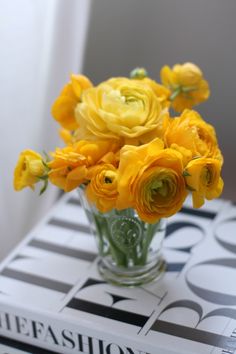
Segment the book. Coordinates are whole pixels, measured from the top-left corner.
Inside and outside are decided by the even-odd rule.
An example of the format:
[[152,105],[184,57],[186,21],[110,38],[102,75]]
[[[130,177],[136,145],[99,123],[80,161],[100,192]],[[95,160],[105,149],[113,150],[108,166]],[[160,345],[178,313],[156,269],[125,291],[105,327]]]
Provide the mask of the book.
[[[27,354],[25,353],[30,354],[34,354],[31,352],[32,353],[24,351],[17,349],[14,348],[14,347],[6,345],[0,344],[0,354]],[[1,337],[0,339],[2,339]]]
[[34,346],[33,346],[29,344],[17,341],[4,337],[0,336],[0,354],[56,354],[56,352],[54,352]]
[[156,282],[137,288],[128,288],[116,287],[106,283],[100,276],[97,270],[97,254],[95,240],[90,233],[89,224],[75,192],[64,196],[44,219],[9,255],[0,265],[0,342],[2,346],[10,345],[7,341],[12,340],[14,350],[11,354],[28,350],[18,343],[26,343],[29,353],[46,353],[129,354],[232,354],[236,352],[236,207],[232,202],[217,200],[207,203],[200,210],[192,209],[189,199],[181,211],[169,219],[163,250],[167,265],[167,269],[163,277]]

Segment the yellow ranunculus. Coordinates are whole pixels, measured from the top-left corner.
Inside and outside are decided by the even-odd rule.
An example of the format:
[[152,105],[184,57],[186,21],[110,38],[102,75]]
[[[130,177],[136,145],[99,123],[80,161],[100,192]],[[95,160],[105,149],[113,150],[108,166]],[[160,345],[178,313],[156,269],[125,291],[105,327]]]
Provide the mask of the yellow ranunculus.
[[219,160],[210,158],[200,158],[190,161],[187,166],[184,173],[186,182],[187,185],[192,192],[193,206],[195,208],[200,208],[204,203],[205,198],[209,200],[219,197],[222,192],[223,188],[223,181],[220,175],[222,165]]
[[164,86],[171,90],[172,94],[170,98],[171,98],[172,102],[172,106],[177,112],[181,112],[187,108],[191,108],[196,105],[207,100],[210,94],[209,86],[207,82],[203,77],[202,71],[195,64],[191,63],[186,63],[182,65],[178,64],[171,69],[169,66],[164,66],[161,70],[161,80]]
[[49,174],[49,179],[51,183],[62,189],[66,192],[73,190],[86,180],[87,173],[86,158],[79,153],[74,150],[76,150],[73,145],[60,149],[59,148],[52,154],[53,160],[49,162],[50,171]]
[[93,85],[86,76],[82,75],[75,75],[71,74],[71,82],[65,85],[60,95],[53,104],[51,112],[56,121],[62,125],[65,129],[74,130],[78,128],[78,125],[75,119],[75,108],[77,104],[81,101],[81,96],[84,90],[85,90]]
[[190,110],[185,110],[180,117],[172,118],[166,118],[164,124],[165,129],[164,138],[165,145],[170,148],[172,144],[176,144],[189,150],[192,152],[192,157],[210,157],[218,159],[223,163],[223,159],[220,151],[218,145],[215,131],[212,125],[205,122],[202,118],[196,111]]
[[117,186],[117,170],[113,165],[109,164],[102,164],[91,168],[89,172],[87,177],[90,181],[86,189],[86,194],[89,201],[95,204],[99,211],[103,212],[107,212],[114,208],[115,206],[118,195]]
[[187,191],[185,187],[185,181],[183,175],[183,170],[182,155],[178,152],[172,149],[164,149],[164,143],[158,138],[149,143],[138,147],[125,145],[121,150],[120,155],[120,163],[118,171],[118,190],[119,194],[117,204],[117,209],[124,209],[128,207],[132,207],[136,209],[141,219],[146,222],[153,223],[159,219],[164,217],[168,217],[179,211],[187,195]]
[[162,117],[162,107],[156,95],[149,85],[144,83],[143,80],[134,80],[126,78],[113,78],[104,82],[97,86],[84,91],[83,96],[82,103],[78,104],[76,108],[76,115],[77,121],[80,127],[78,131],[78,138],[85,137],[88,139],[108,138],[122,141],[132,143],[132,139],[142,141],[142,137],[145,136],[145,142],[148,138],[147,135],[155,131],[155,137],[162,132],[163,115]]
[[24,150],[20,155],[19,159],[14,172],[14,190],[19,191],[26,187],[30,187],[30,188],[34,189],[34,184],[35,184],[40,181],[39,177],[41,177],[44,175],[46,168],[43,163],[43,160],[41,155],[31,150]]
[[66,145],[71,145],[69,144],[75,143],[75,139],[72,133],[67,129],[61,128],[59,131],[59,135],[62,140],[63,140]]
[[154,92],[161,104],[163,108],[169,108],[170,104],[170,100],[169,100],[171,93],[171,91],[166,87],[147,77],[146,77],[141,80],[146,84],[149,85]]
[[88,166],[93,166],[100,162],[100,161],[104,161],[107,157],[108,155],[112,155],[118,151],[119,147],[119,146],[116,142],[112,142],[109,140],[104,140],[88,141],[80,140],[82,141],[78,141],[75,145],[77,151],[81,154],[86,157]]
[[187,164],[192,158],[192,152],[184,147],[178,145],[174,143],[170,145],[170,148],[175,150],[179,152],[180,154],[181,152],[183,163],[184,168]]
[[49,180],[54,184],[66,192],[68,192],[74,189],[87,180],[88,167],[95,165],[101,159],[109,152],[115,152],[118,147],[115,143],[111,144],[111,142],[107,141],[96,141],[90,142],[82,140],[78,142],[61,149],[60,148],[56,149],[55,153],[52,152],[53,160],[48,163],[49,168],[51,169],[49,173]]

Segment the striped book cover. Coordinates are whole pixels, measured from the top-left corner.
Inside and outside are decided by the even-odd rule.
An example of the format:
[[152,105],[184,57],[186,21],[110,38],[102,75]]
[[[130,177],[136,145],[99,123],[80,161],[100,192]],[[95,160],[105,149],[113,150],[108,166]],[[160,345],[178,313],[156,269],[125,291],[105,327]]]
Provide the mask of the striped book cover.
[[188,200],[181,212],[169,219],[163,252],[167,262],[167,270],[162,279],[155,283],[137,288],[122,288],[109,285],[97,273],[97,258],[95,240],[90,234],[89,226],[76,194],[72,193],[65,196],[45,218],[1,264],[0,271],[0,352],[7,354],[36,353],[46,353],[128,354],[172,354],[176,353],[197,354],[232,354],[236,351],[236,206],[226,201],[218,200],[208,203],[200,210],[193,210]]

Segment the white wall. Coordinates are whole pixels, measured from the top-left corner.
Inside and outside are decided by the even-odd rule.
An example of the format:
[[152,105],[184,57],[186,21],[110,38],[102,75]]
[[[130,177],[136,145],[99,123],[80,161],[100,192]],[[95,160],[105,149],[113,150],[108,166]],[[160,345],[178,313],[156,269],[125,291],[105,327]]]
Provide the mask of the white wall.
[[224,197],[236,200],[236,190],[235,186],[236,176],[236,140],[235,136],[236,132],[235,102],[236,96],[236,72],[235,68],[236,58],[236,0],[118,0],[95,0],[92,7],[91,24],[88,39],[84,69],[86,73],[98,82],[112,76],[127,75],[131,69],[137,66],[144,66],[154,78],[159,79],[159,69],[165,64],[173,65],[178,62],[193,61],[202,68],[210,84],[212,93],[209,101],[197,108],[202,114],[205,119],[216,127],[220,144],[224,154],[225,160],[223,173],[225,182]]
[[0,46],[1,50],[0,63],[0,95],[1,99],[0,120],[1,127],[0,148],[0,259],[21,238],[49,208],[54,201],[58,194],[58,190],[52,187],[40,198],[30,190],[25,190],[19,193],[13,192],[13,171],[20,151],[27,148],[35,149],[40,152],[54,149],[59,143],[57,132],[58,126],[50,116],[50,108],[53,101],[72,72],[81,72],[85,40],[89,14],[90,0],[0,0]]

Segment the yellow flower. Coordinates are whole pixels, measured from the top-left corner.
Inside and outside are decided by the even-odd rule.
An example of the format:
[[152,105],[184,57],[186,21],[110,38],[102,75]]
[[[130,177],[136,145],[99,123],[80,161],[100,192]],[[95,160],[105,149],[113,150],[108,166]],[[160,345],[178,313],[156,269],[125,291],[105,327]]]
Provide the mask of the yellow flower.
[[210,158],[199,158],[191,161],[187,165],[184,173],[187,186],[189,187],[192,192],[193,207],[200,208],[204,203],[205,198],[209,200],[219,197],[222,192],[223,188],[223,181],[220,175],[222,165],[219,160]]
[[122,141],[132,143],[132,139],[141,141],[143,136],[148,139],[147,135],[151,132],[156,131],[155,137],[162,132],[162,107],[157,97],[149,85],[142,80],[134,80],[126,78],[113,78],[97,86],[84,91],[82,103],[78,104],[76,108],[76,115],[77,121],[80,127],[78,131],[78,138],[86,137],[86,139],[108,138]]
[[77,151],[84,156],[85,156],[88,164],[88,166],[93,166],[101,161],[104,161],[107,157],[107,156],[111,155],[113,156],[118,151],[119,147],[120,146],[116,143],[118,142],[112,142],[109,140],[103,140],[89,141],[81,140],[75,144],[76,150]]
[[218,145],[215,131],[212,125],[206,123],[203,119],[197,112],[189,110],[185,110],[180,117],[172,118],[166,118],[164,124],[165,133],[164,134],[164,142],[167,147],[171,147],[172,144],[176,144],[179,146],[189,150],[192,152],[192,157],[209,157],[216,158],[223,162],[223,158],[219,149]]
[[61,130],[60,128],[59,134],[60,138],[64,141],[64,143],[68,145],[74,143],[75,141],[74,137],[70,130],[69,130],[62,128]]
[[169,100],[171,93],[171,91],[166,87],[147,77],[145,77],[143,78],[138,80],[147,85],[152,89],[158,99],[161,104],[162,108],[169,108],[170,104],[170,100]]
[[34,189],[34,184],[35,184],[40,181],[39,177],[43,176],[45,172],[46,168],[43,163],[43,160],[41,155],[31,150],[24,150],[20,155],[19,159],[14,172],[14,189],[17,191],[21,190],[26,187],[30,187],[30,188]]
[[161,70],[161,80],[164,86],[170,89],[172,92],[171,98],[172,102],[172,107],[178,112],[182,112],[185,108],[190,108],[201,103],[208,99],[210,93],[209,86],[207,82],[203,77],[202,71],[195,64],[191,63],[186,63],[181,65],[179,64],[175,65],[172,69],[168,66],[164,66]]
[[117,209],[124,209],[128,207],[132,207],[136,209],[141,219],[152,224],[161,218],[171,216],[180,210],[187,194],[183,172],[182,155],[178,152],[172,149],[164,149],[164,143],[158,138],[151,142],[140,147],[130,146],[125,146],[121,149],[120,156],[120,163],[118,171],[118,190],[119,194],[117,204]]
[[87,173],[86,158],[79,153],[74,150],[76,150],[73,146],[69,146],[62,149],[57,149],[52,155],[54,159],[48,164],[50,168],[49,177],[50,182],[55,185],[62,189],[66,192],[73,190],[86,180]]
[[108,141],[97,141],[91,142],[85,141],[81,141],[61,149],[57,148],[54,154],[52,152],[53,160],[48,163],[49,168],[51,169],[49,173],[49,178],[50,182],[62,189],[66,192],[68,192],[76,188],[87,180],[88,167],[92,166],[97,163],[101,159],[110,151],[114,151],[118,148],[116,144],[112,144]]
[[163,108],[169,108],[170,104],[170,100],[169,100],[171,92],[169,89],[162,85],[149,78],[144,78],[143,81],[150,86],[156,95],[161,104]]
[[92,84],[89,79],[85,76],[81,75],[75,75],[71,74],[71,82],[65,85],[60,95],[53,104],[51,112],[56,121],[62,125],[65,129],[74,130],[78,128],[78,125],[75,119],[75,113],[74,113],[76,105],[81,101],[81,96],[83,91],[92,86]]
[[182,156],[183,166],[186,166],[188,162],[192,159],[192,152],[184,147],[178,145],[174,143],[170,145],[170,148],[175,150],[179,152]]
[[113,165],[109,164],[101,164],[103,165],[98,165],[92,168],[89,172],[87,177],[90,181],[86,189],[86,195],[89,201],[95,204],[98,209],[99,210],[104,213],[109,211],[115,207],[116,202],[118,194],[117,189],[117,170]]

